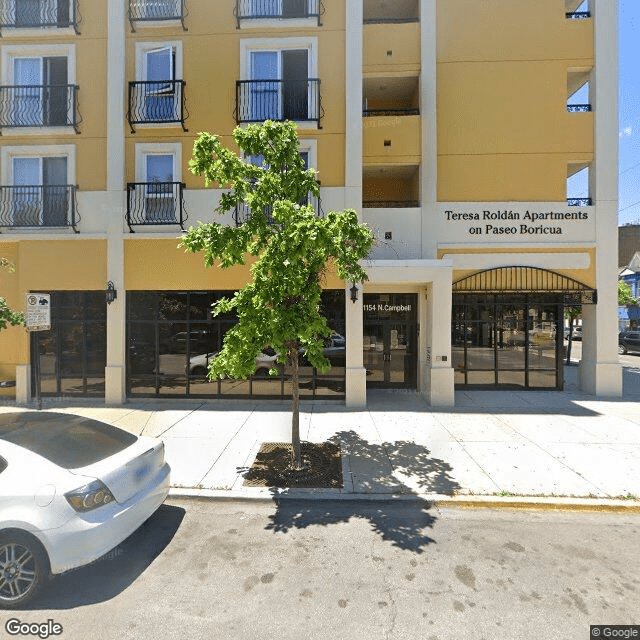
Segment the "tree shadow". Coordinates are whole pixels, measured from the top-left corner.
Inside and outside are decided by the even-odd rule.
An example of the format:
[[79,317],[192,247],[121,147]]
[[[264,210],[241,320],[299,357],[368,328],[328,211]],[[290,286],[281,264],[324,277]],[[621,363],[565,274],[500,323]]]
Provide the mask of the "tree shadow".
[[[437,520],[432,503],[419,495],[424,493],[451,494],[461,487],[450,475],[452,468],[448,463],[432,456],[427,448],[410,441],[369,443],[352,430],[335,433],[328,441],[340,446],[343,464],[344,490],[325,490],[320,494],[323,500],[309,499],[309,494],[294,488],[270,488],[277,509],[265,528],[276,533],[286,533],[292,529],[301,529],[311,526],[325,526],[346,522],[354,518],[367,519],[374,531],[393,546],[416,553],[422,553],[427,546],[436,542],[428,533]],[[353,493],[359,496],[359,500],[349,500],[348,495]]]
[[128,588],[168,546],[179,528],[186,511],[180,507],[163,504],[157,511],[126,539],[105,555],[89,564],[55,576],[37,597],[25,606],[23,610],[63,610],[110,600]]

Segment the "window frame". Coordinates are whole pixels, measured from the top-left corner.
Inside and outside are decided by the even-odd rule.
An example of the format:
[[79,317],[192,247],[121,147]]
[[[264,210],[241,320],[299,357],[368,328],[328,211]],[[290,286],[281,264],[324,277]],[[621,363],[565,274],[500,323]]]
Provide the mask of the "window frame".
[[[45,58],[54,57],[65,57],[67,61],[67,82],[69,86],[76,85],[76,61],[74,44],[53,44],[6,45],[0,47],[0,66],[2,77],[7,79],[6,85],[12,86],[17,84],[15,74],[15,59],[41,59],[41,82],[43,82],[43,62]],[[20,135],[57,135],[61,132],[66,134],[75,132],[74,125],[43,125],[12,127],[3,127],[3,134],[10,135],[16,133]]]

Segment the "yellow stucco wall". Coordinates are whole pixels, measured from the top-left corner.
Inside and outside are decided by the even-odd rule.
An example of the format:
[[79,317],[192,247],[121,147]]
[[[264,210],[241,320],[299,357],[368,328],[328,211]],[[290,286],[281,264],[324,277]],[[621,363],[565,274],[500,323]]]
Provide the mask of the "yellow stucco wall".
[[420,24],[416,22],[403,24],[364,24],[363,43],[363,71],[365,75],[383,73],[391,71],[396,72],[420,71]]
[[[188,253],[182,248],[177,247],[179,238],[151,240],[125,240],[125,289],[131,290],[236,290],[244,286],[251,278],[249,266],[253,260],[249,255],[246,265],[238,265],[225,270],[216,265],[210,268],[205,268],[203,254]],[[323,287],[331,289],[344,288],[344,283],[335,274],[334,269],[328,269]],[[163,265],[170,265],[170,268],[163,268]]]
[[559,201],[566,199],[567,165],[578,158],[587,163],[593,159],[593,114],[566,112],[568,73],[570,69],[587,69],[593,66],[593,26],[591,20],[576,21],[566,20],[564,0],[543,0],[523,6],[511,0],[487,0],[481,3],[470,3],[463,0],[437,0],[437,59],[438,199],[442,201],[520,200]]
[[421,150],[422,146],[421,133],[421,121],[420,116],[379,116],[363,118],[363,164],[372,164],[388,163],[399,164],[419,164],[421,160]]

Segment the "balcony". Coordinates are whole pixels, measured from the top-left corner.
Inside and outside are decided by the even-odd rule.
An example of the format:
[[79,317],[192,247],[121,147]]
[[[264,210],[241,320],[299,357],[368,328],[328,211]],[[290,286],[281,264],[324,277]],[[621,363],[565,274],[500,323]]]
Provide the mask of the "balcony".
[[322,112],[319,79],[288,79],[286,80],[241,80],[236,82],[236,105],[235,116],[237,124],[262,122],[268,119],[276,121],[291,120],[301,122],[315,122],[319,129]]
[[[235,206],[234,217],[236,226],[239,226],[248,221],[251,217],[251,210],[246,203],[241,203]],[[324,212],[321,207],[321,202],[319,197],[304,198],[304,199],[300,201],[301,206],[311,203],[316,213],[316,216],[320,218],[324,217]],[[271,225],[276,223],[271,216],[272,207],[264,207],[264,213],[267,218],[267,222]]]
[[132,133],[135,133],[134,125],[149,124],[180,125],[185,133],[187,129],[183,126],[187,115],[185,105],[184,90],[186,83],[182,80],[168,80],[164,81],[135,81],[129,82],[128,112],[127,117]]
[[10,29],[73,28],[75,33],[79,35],[78,27],[79,19],[77,0],[56,0],[45,2],[35,2],[31,0],[4,0],[0,6],[0,29]]
[[0,128],[19,127],[48,127],[71,126],[78,133],[79,120],[78,111],[78,86],[74,85],[8,85],[0,87]]
[[128,16],[132,32],[135,32],[135,23],[156,23],[163,24],[174,21],[179,22],[182,26],[183,30],[187,30],[184,23],[185,13],[184,0],[129,0]]
[[364,24],[399,24],[419,21],[419,0],[395,0],[392,2],[388,2],[377,0],[364,0],[363,5],[363,14]]
[[187,218],[184,206],[183,194],[186,184],[179,182],[135,182],[127,184],[127,207],[126,220],[130,230],[133,234],[133,226],[142,225],[179,225],[184,231],[184,224]]
[[286,20],[315,19],[320,27],[320,20],[324,10],[321,0],[280,0],[275,2],[271,0],[237,0],[234,12],[237,22],[237,28],[241,27],[243,20]]
[[79,219],[77,214],[76,193],[77,187],[73,185],[20,185],[18,186],[0,186],[0,227],[19,228],[50,228],[71,227],[77,233],[76,225]]

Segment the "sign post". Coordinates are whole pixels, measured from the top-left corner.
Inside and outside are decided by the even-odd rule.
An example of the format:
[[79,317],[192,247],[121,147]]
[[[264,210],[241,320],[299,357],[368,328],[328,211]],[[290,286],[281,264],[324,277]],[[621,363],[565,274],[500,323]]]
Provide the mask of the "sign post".
[[51,326],[51,315],[50,311],[51,307],[50,294],[38,293],[26,293],[25,316],[25,324],[27,329],[32,335],[32,352],[35,358],[34,369],[36,398],[38,409],[42,408],[40,392],[41,381],[40,378],[40,357],[36,332],[50,330]]

